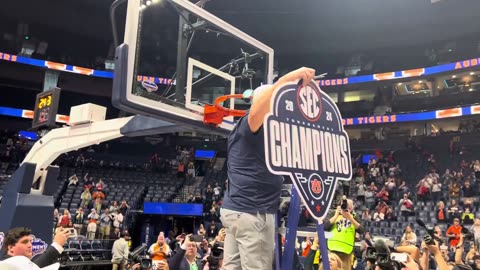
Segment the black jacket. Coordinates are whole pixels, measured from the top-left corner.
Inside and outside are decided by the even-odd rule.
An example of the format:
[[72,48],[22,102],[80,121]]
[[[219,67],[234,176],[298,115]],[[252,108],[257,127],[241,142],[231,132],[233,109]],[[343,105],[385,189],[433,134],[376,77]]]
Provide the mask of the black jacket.
[[[189,270],[190,268],[187,261],[186,262],[185,256],[186,250],[183,249],[179,247],[176,251],[175,255],[168,259],[169,268],[171,269],[180,270]],[[204,265],[201,260],[196,260],[197,266],[199,270],[203,269]]]

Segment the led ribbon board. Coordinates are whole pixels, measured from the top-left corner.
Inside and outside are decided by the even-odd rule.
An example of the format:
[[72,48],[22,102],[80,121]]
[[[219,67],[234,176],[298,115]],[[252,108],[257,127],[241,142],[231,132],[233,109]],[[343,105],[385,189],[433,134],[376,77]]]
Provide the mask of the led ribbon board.
[[344,129],[340,112],[334,101],[312,81],[305,87],[292,83],[282,85],[275,90],[270,113],[266,115],[263,126],[265,130],[264,134],[266,163],[268,168],[273,174],[289,176],[311,215],[318,220],[322,220],[328,212],[339,180],[350,180],[352,175],[350,148],[348,136]]

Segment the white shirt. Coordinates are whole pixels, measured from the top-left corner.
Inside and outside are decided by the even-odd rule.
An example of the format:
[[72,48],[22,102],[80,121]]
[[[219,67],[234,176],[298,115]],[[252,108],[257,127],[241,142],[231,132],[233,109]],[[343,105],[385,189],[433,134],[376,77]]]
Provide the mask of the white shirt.
[[128,259],[129,250],[128,246],[128,242],[123,238],[120,238],[114,242],[112,249],[112,254],[113,254],[112,258],[112,262],[121,261],[119,260],[126,259],[124,260]]

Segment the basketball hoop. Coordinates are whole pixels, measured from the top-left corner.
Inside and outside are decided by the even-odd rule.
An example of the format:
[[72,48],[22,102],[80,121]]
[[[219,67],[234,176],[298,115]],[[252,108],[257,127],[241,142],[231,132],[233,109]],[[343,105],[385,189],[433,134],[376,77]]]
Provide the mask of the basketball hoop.
[[235,94],[233,95],[227,95],[221,96],[215,99],[214,105],[205,105],[204,110],[204,118],[203,122],[207,125],[213,125],[217,127],[223,122],[223,118],[229,116],[243,117],[246,114],[246,110],[238,110],[226,108],[218,104],[230,99],[235,99],[244,98],[244,94]]

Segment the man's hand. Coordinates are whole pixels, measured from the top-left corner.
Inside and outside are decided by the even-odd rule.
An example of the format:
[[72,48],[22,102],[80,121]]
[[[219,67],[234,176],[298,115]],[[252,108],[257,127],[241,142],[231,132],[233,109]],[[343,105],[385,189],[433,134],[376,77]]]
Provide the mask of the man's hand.
[[54,238],[54,242],[62,246],[66,243],[68,238],[69,238],[70,234],[70,230],[65,229],[61,228],[56,234]]
[[130,268],[133,270],[137,270],[141,268],[140,265],[140,263],[138,263],[134,265]]
[[352,221],[354,219],[352,215],[349,211],[342,211],[342,216],[350,221]]
[[282,83],[289,82],[297,81],[298,80],[302,80],[303,86],[305,86],[314,78],[315,74],[315,70],[310,68],[303,67],[301,68],[293,71],[283,76],[279,79]]
[[407,255],[407,262],[404,263],[405,267],[406,268],[402,268],[404,269],[407,268],[405,269],[412,270],[418,270],[420,269],[418,263],[416,263],[412,257],[408,254]]
[[157,264],[156,270],[169,270],[169,266],[167,261],[165,260],[161,260],[163,261],[159,261]]

